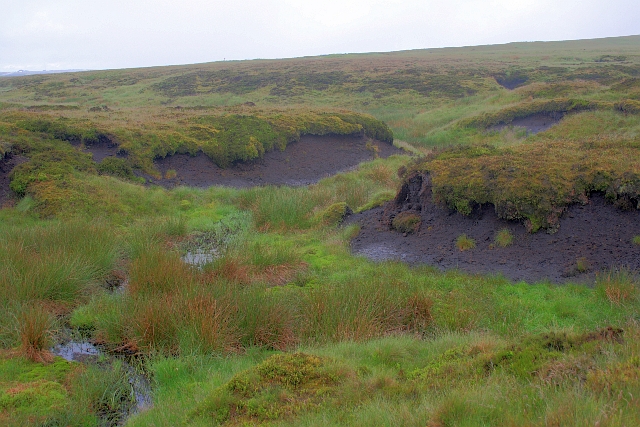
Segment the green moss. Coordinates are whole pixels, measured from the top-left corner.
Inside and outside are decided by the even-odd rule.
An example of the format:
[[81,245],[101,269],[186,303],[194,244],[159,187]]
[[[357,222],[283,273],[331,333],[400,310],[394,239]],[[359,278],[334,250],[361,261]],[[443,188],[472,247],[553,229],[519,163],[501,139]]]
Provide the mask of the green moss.
[[252,420],[262,421],[273,420],[294,415],[298,412],[312,408],[331,396],[330,388],[339,384],[348,375],[353,374],[331,361],[303,353],[293,353],[272,356],[252,369],[236,374],[227,384],[213,392],[192,414],[193,418],[203,416],[221,423],[233,420],[234,423],[248,422]]
[[496,353],[486,365],[488,369],[502,368],[522,378],[529,378],[539,373],[541,369],[551,361],[560,359],[569,354],[577,354],[583,351],[593,351],[593,347],[604,344],[618,344],[622,342],[623,330],[614,328],[607,328],[594,332],[572,334],[564,332],[549,332],[531,336],[523,340],[522,344],[512,346]]
[[592,191],[606,192],[607,198],[613,202],[622,203],[640,198],[640,174],[635,170],[634,161],[640,153],[640,145],[635,141],[604,137],[582,140],[551,140],[539,139],[522,145],[500,148],[476,146],[444,150],[416,163],[411,170],[431,174],[433,196],[436,202],[465,214],[470,214],[473,206],[492,203],[498,217],[510,220],[523,220],[529,231],[534,232],[541,228],[557,230],[560,216],[570,204],[585,203]]
[[381,206],[388,201],[393,200],[395,196],[395,192],[388,190],[383,190],[373,195],[370,201],[365,204],[357,209],[356,212],[361,212],[375,208]]
[[99,174],[109,175],[115,177],[129,180],[133,181],[137,181],[138,177],[134,174],[133,170],[129,164],[125,159],[114,157],[106,157],[98,164],[96,169]]
[[326,208],[322,213],[321,217],[323,223],[330,225],[334,225],[339,223],[343,220],[345,216],[350,210],[345,202],[338,202],[340,203],[335,203]]
[[0,391],[0,412],[27,412],[31,415],[40,416],[54,412],[62,408],[68,401],[68,394],[64,387],[59,383],[51,381],[38,381],[25,384],[18,384]]

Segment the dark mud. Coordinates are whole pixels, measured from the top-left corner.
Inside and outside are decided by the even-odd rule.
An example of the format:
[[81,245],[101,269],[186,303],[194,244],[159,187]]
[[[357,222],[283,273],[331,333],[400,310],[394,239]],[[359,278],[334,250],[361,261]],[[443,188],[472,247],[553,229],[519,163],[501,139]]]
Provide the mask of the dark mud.
[[525,128],[528,134],[534,134],[545,131],[561,121],[565,114],[560,112],[556,113],[541,113],[532,115],[527,117],[514,119],[512,122],[505,124],[504,123],[492,126],[487,130],[491,131],[497,131],[499,132],[506,128],[517,127]]
[[[530,235],[522,224],[498,219],[492,206],[483,206],[467,217],[436,205],[432,202],[430,185],[426,182],[422,185],[418,184],[406,194],[383,207],[351,216],[346,223],[359,223],[362,231],[350,242],[353,253],[365,256],[373,260],[399,260],[412,264],[427,264],[443,270],[458,269],[469,273],[500,274],[514,281],[534,282],[547,280],[554,283],[593,283],[598,272],[621,266],[640,271],[640,246],[632,244],[633,237],[640,234],[640,210],[622,211],[607,203],[602,195],[594,194],[586,205],[571,206],[560,221],[560,230],[553,234],[541,232]],[[421,219],[421,225],[416,233],[406,235],[390,230],[390,221],[398,212],[407,210],[417,213]],[[503,248],[494,244],[495,233],[504,228],[509,229],[514,237],[512,245]],[[476,248],[462,252],[456,246],[456,240],[463,233],[475,240]]]
[[126,157],[126,153],[121,150],[118,143],[111,138],[103,135],[100,135],[98,139],[91,143],[86,143],[82,145],[77,145],[83,152],[87,152],[91,154],[95,162],[98,163],[108,157]]
[[26,162],[28,158],[18,155],[12,155],[10,152],[4,159],[0,159],[0,208],[13,203],[15,200],[15,196],[9,187],[10,183],[10,179],[9,176],[14,167]]
[[517,88],[526,84],[529,79],[525,76],[519,76],[511,77],[507,78],[506,76],[496,76],[495,79],[498,84],[503,87],[509,90],[513,90]]
[[[406,154],[404,151],[386,143],[372,140],[362,136],[349,136],[333,135],[319,136],[305,135],[300,141],[289,144],[283,152],[278,150],[265,153],[264,158],[251,162],[240,162],[231,167],[224,169],[220,168],[201,152],[196,156],[179,154],[155,160],[156,166],[164,178],[159,180],[144,176],[150,183],[170,188],[180,185],[205,188],[215,185],[242,188],[269,184],[280,185],[299,186],[313,184],[323,178],[352,168],[364,161],[372,160],[377,156],[384,158],[394,154]],[[175,177],[171,177],[175,170]]]

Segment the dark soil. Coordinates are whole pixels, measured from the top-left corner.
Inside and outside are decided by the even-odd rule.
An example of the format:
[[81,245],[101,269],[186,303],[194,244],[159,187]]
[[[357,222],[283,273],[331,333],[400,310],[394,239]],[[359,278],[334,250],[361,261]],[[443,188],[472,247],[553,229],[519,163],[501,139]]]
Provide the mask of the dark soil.
[[4,159],[0,159],[0,208],[14,201],[14,194],[10,189],[10,180],[9,175],[15,166],[26,162],[28,159],[25,157],[17,155],[12,155],[9,153]]
[[513,90],[519,87],[524,85],[529,80],[523,76],[518,77],[507,78],[505,77],[495,77],[496,82],[501,86],[509,90]]
[[91,144],[86,144],[82,147],[84,152],[88,152],[92,154],[93,160],[98,163],[102,161],[105,157],[126,157],[125,153],[121,151],[117,142],[109,138],[104,136],[100,136],[100,138],[96,141]]
[[550,128],[559,122],[564,117],[564,113],[539,113],[527,117],[514,119],[513,121],[507,124],[499,124],[491,127],[487,130],[494,131],[501,131],[506,128],[511,127],[521,127],[526,129],[528,134],[534,134],[548,130]]
[[[323,178],[352,168],[364,161],[372,160],[377,155],[384,158],[394,154],[402,154],[406,152],[386,143],[372,140],[362,136],[347,136],[335,135],[317,136],[305,135],[300,141],[289,144],[283,152],[278,150],[266,153],[262,159],[247,163],[240,162],[229,168],[223,169],[214,164],[205,154],[199,153],[196,157],[185,154],[179,154],[156,160],[155,163],[164,178],[160,180],[155,180],[147,176],[151,183],[170,188],[181,185],[196,187],[208,187],[216,185],[240,188],[270,184],[296,186],[313,184]],[[175,171],[175,178],[167,179],[168,171]]]
[[[640,271],[640,246],[632,244],[633,237],[640,234],[640,210],[622,211],[607,203],[602,195],[593,194],[586,206],[573,205],[561,219],[559,231],[550,235],[543,231],[533,234],[527,233],[523,224],[498,219],[492,206],[483,206],[467,217],[435,205],[432,201],[429,177],[422,177],[405,186],[396,199],[385,206],[351,216],[346,223],[359,223],[362,231],[351,241],[352,253],[363,255],[373,260],[400,260],[412,264],[428,264],[443,270],[456,268],[469,273],[501,274],[514,281],[536,282],[546,280],[555,283],[575,282],[592,284],[598,272],[621,266]],[[414,212],[421,217],[421,225],[416,233],[404,234],[390,229],[391,220],[401,211]],[[509,229],[514,237],[512,245],[503,248],[494,244],[495,233],[504,228]],[[456,240],[463,233],[475,240],[476,248],[462,252],[456,246]]]

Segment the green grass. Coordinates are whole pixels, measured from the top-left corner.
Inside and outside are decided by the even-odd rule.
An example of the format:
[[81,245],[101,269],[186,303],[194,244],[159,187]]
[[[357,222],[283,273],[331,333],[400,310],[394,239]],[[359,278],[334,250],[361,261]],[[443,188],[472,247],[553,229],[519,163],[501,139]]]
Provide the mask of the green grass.
[[[0,424],[100,425],[99,413],[115,420],[132,399],[120,365],[111,370],[53,360],[45,352],[65,324],[107,348],[140,352],[153,379],[154,407],[131,417],[125,425],[214,425],[218,424],[321,425],[637,425],[638,420],[639,300],[637,272],[618,269],[598,273],[596,286],[513,283],[500,276],[481,276],[393,262],[374,263],[351,255],[348,244],[358,227],[339,225],[347,209],[358,212],[391,200],[411,173],[429,174],[437,202],[467,214],[478,204],[492,203],[500,217],[524,221],[530,230],[554,228],[563,208],[597,190],[627,209],[638,197],[638,47],[638,37],[613,39],[306,58],[283,61],[258,61],[0,79],[0,157],[9,151],[30,158],[11,175],[18,202],[0,211],[0,307],[7,315],[0,318]],[[131,174],[135,167],[156,175],[152,161],[155,156],[202,151],[222,165],[260,157],[265,151],[281,148],[306,133],[361,133],[389,141],[391,133],[423,157],[378,159],[305,188],[265,187],[240,190],[142,187]],[[487,131],[492,125],[537,112],[568,112],[560,124],[536,136],[514,130]],[[97,143],[103,138],[116,141],[130,156],[97,164],[69,143]],[[216,251],[218,258],[200,267],[185,265],[180,257],[192,250]],[[408,216],[393,226],[403,232],[415,231],[420,223]],[[514,235],[503,230],[494,238],[497,248],[511,244]],[[108,284],[118,277],[126,284],[114,291]],[[517,85],[509,91],[497,83]]]

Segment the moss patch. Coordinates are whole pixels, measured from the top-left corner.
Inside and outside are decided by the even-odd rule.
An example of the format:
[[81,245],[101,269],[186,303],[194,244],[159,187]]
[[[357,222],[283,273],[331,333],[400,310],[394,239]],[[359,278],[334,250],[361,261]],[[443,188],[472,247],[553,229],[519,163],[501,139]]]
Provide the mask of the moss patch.
[[328,399],[334,398],[332,390],[349,376],[354,376],[353,372],[327,359],[302,353],[292,353],[272,356],[257,366],[234,376],[229,382],[215,391],[200,406],[192,415],[205,417],[221,424],[228,422],[234,424],[273,420],[289,417],[298,413],[318,406]]

